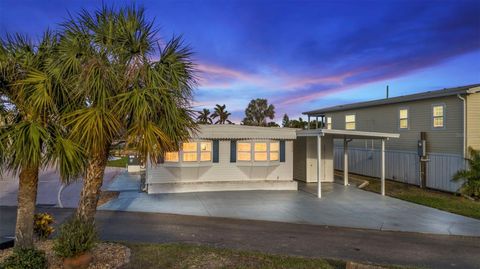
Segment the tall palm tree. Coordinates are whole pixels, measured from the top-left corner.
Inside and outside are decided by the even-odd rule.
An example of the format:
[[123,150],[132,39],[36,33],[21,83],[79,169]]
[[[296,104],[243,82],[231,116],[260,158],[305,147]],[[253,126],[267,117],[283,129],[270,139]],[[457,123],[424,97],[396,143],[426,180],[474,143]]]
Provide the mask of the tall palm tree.
[[252,99],[245,110],[245,117],[243,121],[242,121],[244,125],[257,126],[269,126],[267,122],[267,118],[273,119],[275,114],[275,108],[272,104],[268,105],[268,100],[266,99],[256,98],[258,99]]
[[212,124],[212,119],[210,113],[211,113],[209,109],[204,108],[202,111],[198,111],[197,122],[197,123],[202,124]]
[[0,126],[0,169],[7,169],[19,175],[19,183],[17,217],[15,234],[16,238],[16,246],[23,248],[33,248],[33,227],[38,181],[39,170],[47,166],[56,165],[60,170],[61,179],[67,181],[78,175],[83,169],[83,156],[80,147],[69,140],[65,138],[68,130],[60,125],[59,118],[69,108],[68,91],[48,70],[56,68],[51,66],[58,46],[57,37],[48,31],[39,44],[33,44],[26,38],[21,36],[9,37],[1,42],[0,49],[0,98],[5,121]]
[[113,141],[126,140],[126,147],[134,146],[142,156],[154,161],[165,151],[176,150],[180,142],[188,138],[191,131],[196,128],[190,103],[193,89],[196,84],[194,65],[191,60],[191,50],[183,44],[181,38],[175,37],[161,47],[154,25],[145,19],[144,9],[132,7],[117,9],[104,6],[92,13],[84,10],[64,23],[59,48],[60,53],[55,64],[61,68],[58,76],[63,78],[66,84],[73,85],[73,91],[83,105],[65,117],[66,125],[72,129],[72,137],[83,146],[88,156],[88,160],[77,215],[90,222],[94,218],[110,147]]
[[221,106],[218,104],[217,104],[214,109],[214,111],[212,114],[212,119],[214,119],[218,118],[215,122],[215,124],[232,124],[232,123],[228,118],[231,114],[226,110],[226,106],[225,104]]

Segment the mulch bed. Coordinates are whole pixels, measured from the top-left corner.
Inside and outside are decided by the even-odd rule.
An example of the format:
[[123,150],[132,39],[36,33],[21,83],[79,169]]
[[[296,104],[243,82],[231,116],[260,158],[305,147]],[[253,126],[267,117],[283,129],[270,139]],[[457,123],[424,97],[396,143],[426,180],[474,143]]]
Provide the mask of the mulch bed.
[[[92,251],[93,260],[88,269],[110,269],[119,268],[126,264],[130,261],[130,249],[123,245],[116,243],[111,243],[101,242],[96,245]],[[35,244],[36,248],[45,252],[49,265],[48,269],[63,269],[63,262],[61,258],[56,256],[52,249],[53,245],[53,240],[46,240],[44,241],[37,241]],[[0,250],[0,263],[12,253],[13,249],[9,248],[10,249]]]

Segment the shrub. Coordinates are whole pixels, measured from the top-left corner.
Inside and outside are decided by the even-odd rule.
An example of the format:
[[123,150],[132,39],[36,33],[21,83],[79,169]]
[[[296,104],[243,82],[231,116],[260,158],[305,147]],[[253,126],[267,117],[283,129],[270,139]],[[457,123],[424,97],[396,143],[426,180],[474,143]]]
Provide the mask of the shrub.
[[39,213],[34,215],[34,231],[35,233],[39,238],[44,239],[48,238],[54,231],[54,229],[51,225],[54,221],[54,220],[53,216],[47,213]]
[[480,198],[480,151],[475,150],[470,147],[469,152],[470,158],[467,159],[469,166],[469,170],[460,170],[454,175],[453,180],[455,181],[464,180],[461,189],[460,187],[460,192],[465,195],[475,198]]
[[68,220],[60,227],[58,236],[55,241],[53,249],[58,256],[65,258],[74,257],[90,250],[94,247],[97,240],[97,235],[94,223],[85,221],[77,217],[75,217]]
[[47,269],[47,262],[46,257],[43,251],[40,251],[33,248],[24,249],[18,248],[14,248],[12,256],[11,255],[0,264],[1,269]]

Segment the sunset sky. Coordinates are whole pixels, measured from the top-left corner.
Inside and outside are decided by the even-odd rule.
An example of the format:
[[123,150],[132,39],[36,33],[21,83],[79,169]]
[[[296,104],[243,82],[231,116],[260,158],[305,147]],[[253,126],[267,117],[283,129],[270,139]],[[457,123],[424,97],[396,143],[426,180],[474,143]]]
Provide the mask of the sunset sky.
[[[480,83],[480,1],[279,1],[225,1],[134,1],[137,5],[145,7],[148,17],[154,18],[163,39],[182,34],[195,53],[194,57],[199,69],[199,86],[195,93],[194,105],[199,109],[225,103],[237,123],[243,116],[246,105],[252,98],[266,98],[276,106],[276,120],[280,121],[283,114],[288,113],[291,118],[300,116],[301,112],[332,105],[375,99],[384,98],[386,85],[390,85],[390,95],[395,96],[449,87]],[[0,0],[0,36],[16,32],[38,38],[46,28],[55,29],[70,13],[75,14],[83,8],[93,10],[101,5],[101,1],[18,1]],[[115,1],[115,6],[119,6],[130,1]]]

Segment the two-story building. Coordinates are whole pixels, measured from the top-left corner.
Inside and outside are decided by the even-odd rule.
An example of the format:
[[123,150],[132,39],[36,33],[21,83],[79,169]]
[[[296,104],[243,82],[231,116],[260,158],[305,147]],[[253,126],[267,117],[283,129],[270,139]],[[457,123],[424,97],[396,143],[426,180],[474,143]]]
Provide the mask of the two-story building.
[[[323,128],[346,130],[371,131],[400,134],[400,138],[387,141],[386,146],[387,161],[386,174],[387,178],[418,185],[420,184],[420,159],[417,153],[418,145],[422,131],[425,135],[427,143],[427,187],[449,191],[456,191],[460,184],[451,181],[451,177],[457,170],[465,167],[465,158],[468,153],[468,148],[480,149],[480,84],[472,85],[438,90],[365,102],[355,103],[324,108],[302,113],[311,118],[320,118],[324,124]],[[378,177],[378,170],[379,147],[378,142],[365,140],[354,141],[349,142],[349,155],[350,171],[355,173]],[[342,152],[343,143],[336,145],[335,169],[342,169]]]

